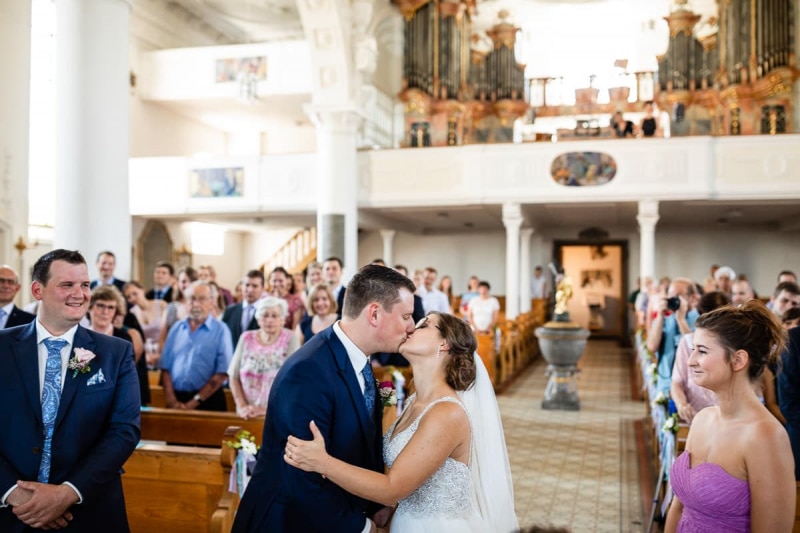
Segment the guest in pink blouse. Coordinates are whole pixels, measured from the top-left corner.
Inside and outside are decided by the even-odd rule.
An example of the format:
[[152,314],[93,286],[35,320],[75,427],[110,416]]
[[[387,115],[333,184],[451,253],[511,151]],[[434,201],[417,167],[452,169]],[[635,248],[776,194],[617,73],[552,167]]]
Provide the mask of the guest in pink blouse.
[[264,416],[266,412],[268,398],[272,384],[280,368],[286,360],[300,345],[298,338],[292,331],[283,327],[288,311],[286,300],[276,297],[267,297],[260,300],[255,315],[261,328],[242,333],[235,350],[228,372],[231,391],[236,404],[237,414],[245,419]]
[[[693,333],[682,336],[676,352],[670,391],[670,395],[675,404],[681,419],[690,423],[698,411],[706,407],[718,405],[717,397],[713,392],[696,384],[693,378],[688,375],[688,360],[694,348],[692,343]],[[712,291],[703,295],[698,302],[697,310],[701,316],[707,313],[730,303],[728,296],[720,291]]]
[[278,266],[273,269],[269,276],[270,290],[273,296],[280,298],[286,301],[288,309],[285,318],[285,327],[290,330],[294,330],[297,326],[305,314],[306,310],[303,300],[299,295],[292,294],[290,289],[291,277],[283,267]]

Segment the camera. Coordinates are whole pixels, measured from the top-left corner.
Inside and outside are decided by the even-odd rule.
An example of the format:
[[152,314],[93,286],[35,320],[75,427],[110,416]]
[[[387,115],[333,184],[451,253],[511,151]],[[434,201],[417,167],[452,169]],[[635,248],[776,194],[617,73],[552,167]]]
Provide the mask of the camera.
[[680,301],[679,297],[675,296],[676,297],[671,297],[666,299],[667,305],[667,309],[671,311],[677,311],[680,307]]

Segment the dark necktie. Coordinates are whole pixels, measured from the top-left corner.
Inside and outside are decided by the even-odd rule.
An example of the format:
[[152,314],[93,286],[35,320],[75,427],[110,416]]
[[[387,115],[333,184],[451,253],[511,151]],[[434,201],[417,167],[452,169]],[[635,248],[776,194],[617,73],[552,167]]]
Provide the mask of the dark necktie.
[[370,416],[374,412],[376,392],[375,379],[369,359],[361,371],[365,381],[364,394],[365,403]]
[[44,441],[40,465],[37,480],[41,483],[48,483],[50,475],[52,436],[60,402],[62,365],[61,358],[61,351],[68,343],[65,339],[49,338],[44,341],[48,354],[45,367],[45,372],[42,395],[42,417],[44,429]]

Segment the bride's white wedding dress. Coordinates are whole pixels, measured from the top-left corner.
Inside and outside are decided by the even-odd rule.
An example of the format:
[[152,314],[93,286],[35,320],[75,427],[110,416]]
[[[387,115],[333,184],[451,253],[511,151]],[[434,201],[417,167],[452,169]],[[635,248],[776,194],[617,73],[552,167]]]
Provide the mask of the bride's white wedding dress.
[[[491,381],[480,357],[475,353],[476,373],[475,383],[466,391],[458,392],[458,398],[446,397],[431,403],[409,427],[395,435],[396,420],[384,437],[384,462],[390,467],[414,435],[422,418],[433,405],[440,402],[453,402],[465,409],[471,426],[470,465],[448,458],[432,476],[407,497],[400,501],[391,523],[391,533],[509,533],[518,531],[519,527],[514,508],[513,486],[501,417]],[[415,395],[408,400],[413,401]]]
[[[391,522],[391,533],[483,533],[490,530],[478,512],[471,475],[470,466],[448,457],[440,468],[419,487],[408,496],[400,501]],[[417,430],[421,420],[432,407],[443,402],[456,403],[467,411],[462,402],[453,397],[444,397],[429,404],[406,429],[394,435],[397,419],[384,436],[384,461],[390,468]],[[409,400],[409,405],[415,400],[415,394]]]

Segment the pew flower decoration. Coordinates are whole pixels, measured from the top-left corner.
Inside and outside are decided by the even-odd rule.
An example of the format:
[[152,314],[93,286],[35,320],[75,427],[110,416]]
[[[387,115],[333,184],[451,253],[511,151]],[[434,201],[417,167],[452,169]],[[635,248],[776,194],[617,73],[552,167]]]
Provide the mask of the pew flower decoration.
[[654,404],[659,405],[667,405],[669,400],[668,394],[667,396],[664,392],[665,391],[660,391],[656,397],[653,401]]
[[657,367],[657,363],[650,363],[650,367],[649,365],[648,371],[651,376],[652,382],[655,383],[657,382],[658,374]]
[[238,450],[242,450],[254,457],[258,451],[258,446],[256,445],[255,438],[248,430],[240,430],[235,435],[233,441],[225,441],[225,444],[230,447]]
[[75,378],[80,373],[86,373],[91,371],[91,367],[89,363],[97,356],[94,353],[87,349],[76,347],[74,350],[74,355],[68,362],[68,369],[73,371],[72,377]]
[[669,431],[673,433],[677,433],[678,429],[678,413],[674,413],[668,416],[662,426],[662,430],[665,432]]
[[389,407],[397,405],[397,397],[395,387],[393,381],[385,381],[379,382],[376,380],[378,390],[383,407]]

